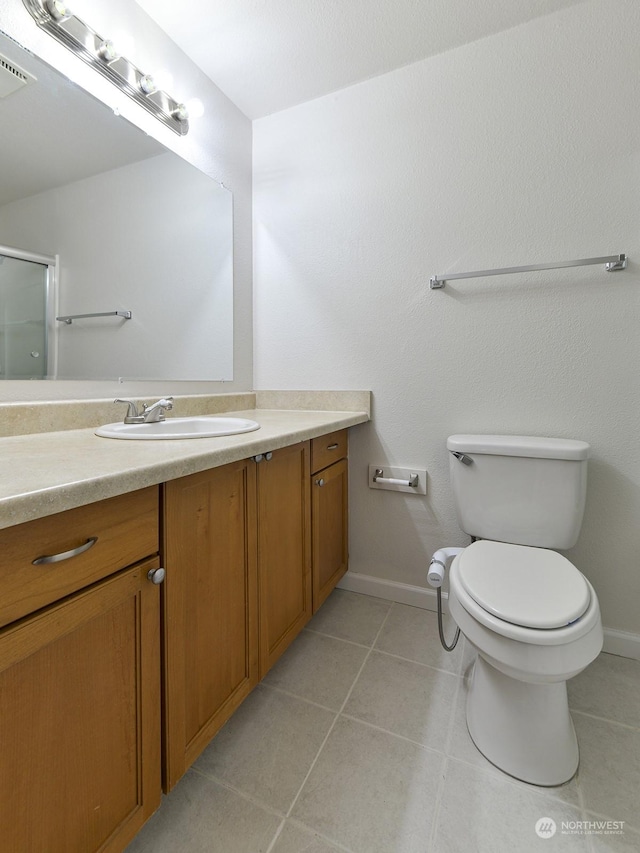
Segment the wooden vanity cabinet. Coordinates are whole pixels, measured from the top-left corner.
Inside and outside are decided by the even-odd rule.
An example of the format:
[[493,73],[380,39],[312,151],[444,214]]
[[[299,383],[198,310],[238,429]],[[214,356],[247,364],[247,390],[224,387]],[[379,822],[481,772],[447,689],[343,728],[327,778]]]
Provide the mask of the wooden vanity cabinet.
[[163,592],[164,694],[164,788],[170,790],[258,681],[258,612],[256,548],[256,463],[248,459],[171,481],[164,485],[164,513],[163,556],[167,574]]
[[342,430],[311,440],[312,472],[311,483],[312,519],[313,612],[315,613],[348,569],[348,430]]
[[[0,629],[0,848],[9,851],[40,851],[46,853],[120,853],[161,802],[160,725],[159,587],[150,581],[147,574],[160,566],[157,555],[122,569],[123,554],[139,556],[158,536],[157,489],[153,488],[72,511],[0,531],[3,557],[0,597],[7,608],[25,609],[20,602],[45,600],[46,605]],[[142,514],[137,543],[122,542],[119,554],[114,531],[135,506]],[[101,517],[101,528],[95,545],[74,557],[43,565],[32,565],[33,558],[79,547],[96,533],[95,520]],[[21,597],[11,573],[26,571],[27,564],[37,582]],[[145,516],[151,499],[157,508],[151,519]],[[36,591],[38,578],[45,592]]]
[[256,464],[258,497],[257,506],[260,648],[260,678],[265,675],[312,616],[311,559],[311,513],[309,489],[310,455],[310,442],[304,441],[267,454]]
[[170,790],[301,629],[311,615],[309,467],[309,441],[171,481],[164,485],[163,562],[168,572],[163,591],[164,691],[164,788]]
[[[0,531],[0,824],[0,849],[48,853],[120,853],[160,803],[161,787],[169,791],[309,620],[347,568],[347,430],[341,431],[166,483],[68,511]],[[149,577],[159,566],[158,542],[167,579],[159,587]]]
[[315,477],[313,504],[315,610],[347,568],[347,434],[345,430],[311,441],[307,441],[171,481],[164,485],[162,556],[168,574],[163,589],[164,707],[164,789],[170,790],[257,683],[284,652],[312,616],[312,541],[311,458],[321,467]]

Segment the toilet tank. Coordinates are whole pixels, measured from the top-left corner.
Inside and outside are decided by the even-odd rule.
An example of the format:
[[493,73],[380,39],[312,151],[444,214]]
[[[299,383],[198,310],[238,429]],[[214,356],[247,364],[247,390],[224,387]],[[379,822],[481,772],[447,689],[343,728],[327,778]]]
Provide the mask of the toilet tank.
[[460,527],[471,536],[503,542],[555,549],[568,549],[576,543],[581,528],[586,496],[587,464],[590,448],[587,443],[576,440],[521,436],[478,435],[453,435],[448,438],[451,483]]

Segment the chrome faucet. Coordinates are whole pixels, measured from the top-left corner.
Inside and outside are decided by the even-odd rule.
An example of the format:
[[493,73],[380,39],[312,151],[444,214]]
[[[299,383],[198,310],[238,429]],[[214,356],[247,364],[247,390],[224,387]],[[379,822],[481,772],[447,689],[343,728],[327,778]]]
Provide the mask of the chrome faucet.
[[161,399],[155,403],[149,406],[144,402],[142,408],[142,413],[139,413],[137,406],[133,401],[125,399],[116,399],[114,403],[124,403],[128,405],[127,413],[124,419],[124,424],[130,424],[153,423],[163,421],[165,418],[164,412],[173,408],[173,396]]
[[143,423],[143,417],[138,412],[137,406],[133,401],[125,399],[116,399],[114,403],[124,403],[128,405],[127,413],[124,418],[124,423],[127,424]]
[[143,403],[143,412],[142,417],[144,423],[155,423],[165,420],[164,412],[173,409],[173,397],[166,397],[149,406],[145,403]]

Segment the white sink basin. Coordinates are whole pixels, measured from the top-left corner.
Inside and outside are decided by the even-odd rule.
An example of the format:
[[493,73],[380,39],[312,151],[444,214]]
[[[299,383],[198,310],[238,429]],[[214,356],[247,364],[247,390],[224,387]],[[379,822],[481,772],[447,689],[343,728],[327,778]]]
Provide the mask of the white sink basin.
[[104,425],[96,430],[96,435],[107,438],[135,440],[153,440],[203,438],[238,434],[256,430],[260,428],[259,424],[253,420],[231,417],[205,416],[195,416],[182,418],[169,418],[159,423],[125,424],[121,422]]

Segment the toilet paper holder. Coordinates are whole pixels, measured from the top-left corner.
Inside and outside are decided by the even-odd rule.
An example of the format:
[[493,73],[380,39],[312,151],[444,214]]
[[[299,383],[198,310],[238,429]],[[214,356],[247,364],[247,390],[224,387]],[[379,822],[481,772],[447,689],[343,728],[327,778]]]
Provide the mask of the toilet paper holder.
[[417,488],[419,484],[419,475],[416,473],[410,473],[408,480],[405,480],[397,478],[384,478],[384,470],[381,468],[376,468],[373,478],[373,482],[390,485],[403,486],[414,488]]
[[407,494],[416,494],[425,495],[427,490],[427,471],[416,467],[406,468],[380,464],[376,465],[369,465],[368,472],[368,484],[371,489],[376,489],[403,492]]

